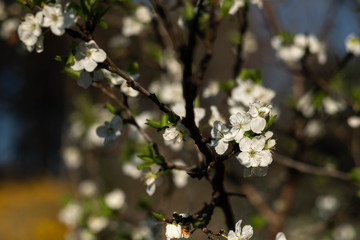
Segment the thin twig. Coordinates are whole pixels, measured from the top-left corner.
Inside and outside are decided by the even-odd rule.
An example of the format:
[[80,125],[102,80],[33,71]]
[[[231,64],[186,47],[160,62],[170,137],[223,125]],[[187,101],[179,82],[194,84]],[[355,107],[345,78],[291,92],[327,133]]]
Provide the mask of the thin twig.
[[273,155],[276,162],[283,165],[297,170],[304,173],[312,174],[321,176],[325,176],[335,178],[346,181],[349,181],[350,179],[347,173],[342,172],[334,169],[327,169],[310,165],[297,161],[285,156],[275,153]]

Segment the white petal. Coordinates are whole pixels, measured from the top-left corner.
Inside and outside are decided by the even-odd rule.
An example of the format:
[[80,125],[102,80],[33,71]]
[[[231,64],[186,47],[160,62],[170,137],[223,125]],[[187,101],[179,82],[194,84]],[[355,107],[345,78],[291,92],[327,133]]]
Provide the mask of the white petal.
[[252,141],[250,138],[246,137],[244,137],[244,138],[240,140],[239,146],[241,151],[246,152],[250,151],[251,147]]
[[83,71],[80,73],[80,77],[77,80],[77,82],[78,86],[79,86],[86,89],[91,85],[92,81],[90,74],[91,73],[85,72],[87,71]]
[[228,234],[228,240],[237,240],[236,236],[234,232],[235,231],[230,230]]
[[255,117],[257,118],[253,118],[250,123],[251,130],[255,133],[256,133],[260,134],[264,129],[266,125],[266,120],[264,118],[260,117]]
[[237,237],[240,237],[241,233],[241,226],[242,220],[240,220],[236,223],[235,228],[235,233]]
[[98,62],[102,62],[105,61],[105,60],[107,56],[105,52],[106,51],[104,51],[101,49],[99,49],[99,50],[92,53],[91,57],[94,61]]
[[279,232],[278,234],[277,232],[276,239],[274,240],[286,240],[285,234],[283,232]]
[[156,187],[155,182],[151,184],[146,187],[146,191],[149,196],[151,196],[155,193]]
[[245,225],[242,230],[241,239],[242,240],[247,240],[251,238],[253,234],[253,228],[249,225]]
[[123,121],[121,117],[117,115],[115,115],[111,121],[111,125],[114,130],[116,131],[121,129],[123,124]]
[[91,59],[89,58],[85,60],[84,59],[83,66],[84,64],[84,69],[89,72],[93,72],[97,66],[97,63]]
[[236,158],[237,158],[240,163],[241,164],[247,168],[251,167],[252,163],[251,164],[251,160],[248,153],[246,152],[242,152],[238,154]]
[[225,153],[228,148],[228,142],[226,142],[222,139],[220,139],[216,147],[215,148],[216,153],[220,154],[221,155]]

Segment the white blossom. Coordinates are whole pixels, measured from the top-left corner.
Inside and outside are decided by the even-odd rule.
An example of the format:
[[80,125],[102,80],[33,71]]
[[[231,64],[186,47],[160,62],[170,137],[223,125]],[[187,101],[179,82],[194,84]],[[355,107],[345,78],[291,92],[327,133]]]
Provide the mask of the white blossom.
[[31,14],[26,14],[25,17],[24,21],[19,25],[18,30],[19,39],[22,41],[30,52],[37,46],[38,46],[42,45],[40,43],[42,42],[40,37],[42,32],[41,28],[42,18],[42,13],[38,12],[35,16]]
[[253,233],[253,228],[249,225],[245,225],[241,230],[241,226],[242,220],[240,220],[236,223],[235,228],[235,232],[232,230],[229,231],[228,236],[228,240],[248,240],[252,237]]
[[211,81],[204,89],[202,95],[203,98],[207,98],[216,96],[219,93],[220,89],[220,83],[217,81]]
[[77,85],[85,89],[86,89],[91,85],[92,81],[99,81],[103,79],[104,77],[104,75],[102,71],[101,70],[97,70],[93,72],[88,72],[84,70],[82,71],[81,72],[79,77],[77,80]]
[[65,165],[70,169],[76,169],[80,167],[83,161],[79,151],[78,148],[72,147],[66,147],[62,152],[62,156],[64,160]]
[[166,141],[170,141],[174,143],[179,143],[183,141],[185,141],[190,137],[190,133],[189,130],[181,123],[179,121],[176,125],[165,129],[165,131],[163,135],[163,137]]
[[[194,120],[197,127],[198,127],[201,120],[205,117],[205,113],[206,113],[204,108],[196,107],[194,109]],[[180,116],[185,117],[186,113],[185,106],[184,104],[179,102],[180,103],[175,103],[171,108],[172,110]]]
[[282,232],[278,232],[280,233],[277,233],[275,240],[287,240],[284,233]]
[[215,149],[216,153],[222,155],[220,154],[224,154],[228,148],[229,142],[228,144],[228,140],[226,136],[229,134],[229,130],[225,125],[225,124],[219,121],[215,121],[212,129],[211,132],[212,139],[210,144],[209,145],[216,148]]
[[94,233],[98,233],[105,229],[109,224],[109,220],[105,217],[101,216],[90,216],[87,221],[87,224],[90,230]]
[[95,183],[91,180],[84,180],[80,182],[79,187],[78,185],[79,192],[82,196],[89,197],[94,197],[96,195],[97,191],[97,187]]
[[72,202],[70,203],[69,203],[60,211],[58,216],[59,220],[67,226],[73,228],[75,228],[80,219],[82,215],[83,211],[80,205],[76,203]]
[[238,144],[243,137],[244,137],[244,133],[249,130],[250,130],[250,121],[251,121],[250,117],[246,115],[243,113],[237,113],[233,115],[231,115],[229,119],[232,126],[232,127],[230,130],[230,134],[232,139],[234,139]]
[[168,240],[170,240],[174,238],[178,239],[181,238],[182,233],[181,232],[181,226],[178,224],[174,225],[176,224],[167,224],[166,226],[166,230],[165,235],[167,239]]
[[360,38],[353,33],[346,37],[345,43],[346,51],[355,55],[356,56],[360,56]]
[[131,159],[131,160],[124,163],[123,162],[122,169],[123,173],[128,176],[134,179],[137,179],[141,177],[141,172],[136,167],[142,163],[142,160],[138,157],[135,154]]
[[58,36],[64,35],[65,31],[64,18],[61,4],[56,4],[54,5],[45,5],[42,10],[43,18],[42,26],[45,27],[50,27],[52,33]]
[[352,116],[348,118],[347,121],[348,125],[352,128],[356,128],[360,127],[360,117],[358,116]]
[[335,196],[331,195],[325,195],[323,196],[319,196],[316,200],[315,204],[317,208],[318,212],[320,216],[321,217],[326,219],[327,218],[334,214],[334,212],[338,209],[339,205],[338,199]]
[[125,194],[122,190],[118,189],[114,189],[114,190],[106,194],[104,197],[105,202],[108,207],[114,210],[118,210],[122,208],[124,206],[125,202]]
[[322,122],[321,121],[312,119],[305,125],[304,132],[307,137],[312,138],[316,137],[321,135],[324,129],[324,126]]
[[309,118],[309,117],[313,116],[315,112],[315,108],[312,102],[313,100],[313,93],[310,91],[301,96],[297,103],[297,110],[301,111],[301,112],[304,116]]
[[71,66],[73,70],[79,71],[84,69],[88,72],[90,72],[94,71],[98,64],[99,63],[104,62],[107,56],[105,52],[101,49],[98,46],[94,40],[90,40],[89,42],[82,42],[78,44],[74,58],[74,64]]
[[115,115],[111,121],[112,122],[105,121],[104,125],[101,126],[96,129],[96,132],[98,136],[104,138],[104,145],[107,146],[114,144],[116,140],[121,133],[120,134],[120,129],[121,129],[123,125],[123,121],[120,116],[116,115]]
[[134,15],[136,18],[138,20],[143,23],[149,23],[151,20],[152,19],[152,15],[148,7],[142,5],[138,7],[137,8],[134,14]]
[[333,115],[342,111],[345,110],[346,106],[346,102],[344,100],[340,99],[335,99],[331,97],[328,96],[323,99],[323,104],[325,112],[329,115]]
[[151,196],[155,193],[156,189],[156,186],[155,181],[157,177],[157,175],[151,172],[149,172],[145,174],[145,181],[146,187],[146,191],[149,196]]
[[191,235],[187,232],[182,230],[186,228],[185,227],[180,225],[181,224],[167,224],[166,226],[166,230],[165,235],[167,239],[167,240],[183,238],[189,238],[190,236]]
[[266,141],[265,137],[259,136],[257,136],[252,139],[245,137],[240,141],[239,146],[241,151],[236,157],[241,164],[248,168],[251,167],[266,167],[272,162],[272,158],[270,150],[264,150],[265,145]]

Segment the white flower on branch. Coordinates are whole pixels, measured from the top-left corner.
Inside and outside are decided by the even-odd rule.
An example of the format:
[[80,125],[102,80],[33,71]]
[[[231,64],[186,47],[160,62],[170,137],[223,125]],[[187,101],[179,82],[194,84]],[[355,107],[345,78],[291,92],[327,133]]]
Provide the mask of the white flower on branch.
[[60,36],[64,34],[65,33],[65,29],[71,27],[75,24],[77,20],[77,16],[71,8],[68,12],[64,12],[63,13],[61,4],[57,4],[53,5],[45,5],[42,11],[41,12],[43,16],[43,20],[42,25],[44,27],[50,27],[51,30],[54,35]]
[[231,138],[235,140],[238,144],[243,137],[244,137],[244,133],[249,130],[250,130],[250,121],[251,121],[250,117],[242,113],[236,113],[238,114],[231,115],[229,119],[232,126],[232,127],[230,130]]
[[239,146],[241,151],[237,156],[238,161],[247,168],[252,167],[266,167],[272,162],[272,158],[270,150],[266,149],[264,149],[266,142],[266,138],[263,136],[257,136],[252,139],[245,137],[240,141]]
[[175,126],[170,127],[166,129],[163,135],[163,138],[167,141],[171,141],[174,143],[180,143],[187,140],[190,136],[190,132],[189,131],[182,123],[178,122]]
[[360,56],[360,38],[353,33],[346,37],[345,43],[346,51],[355,55],[356,56]]
[[105,121],[104,125],[101,126],[96,129],[96,132],[98,136],[104,138],[104,145],[107,146],[114,144],[116,140],[121,133],[120,134],[120,129],[121,129],[123,125],[123,121],[121,117],[117,115],[115,115],[111,121],[112,122]]
[[211,141],[210,146],[215,147],[215,150],[217,154],[224,154],[228,148],[229,143],[228,142],[228,138],[229,130],[225,125],[225,124],[219,121],[215,121],[214,124],[214,125],[211,131],[211,135],[213,139]]
[[31,14],[26,14],[25,16],[25,20],[19,25],[18,30],[19,39],[22,41],[30,52],[37,46],[37,52],[41,52],[43,50],[42,45],[42,40],[41,35],[42,31],[41,29],[42,17],[42,13],[38,11],[35,16]]
[[167,224],[166,226],[166,230],[165,235],[167,239],[167,240],[183,238],[189,238],[190,236],[189,232],[185,231],[184,232],[185,227],[180,225],[181,224]]
[[352,116],[348,118],[347,121],[348,125],[352,128],[356,128],[360,127],[360,117],[358,116]]
[[240,220],[236,223],[235,228],[235,232],[232,230],[229,231],[228,236],[228,240],[249,240],[252,236],[254,232],[253,233],[253,228],[249,225],[245,225],[241,230],[241,226],[242,220]]
[[59,217],[58,215],[59,220],[67,226],[73,228],[75,228],[77,224],[80,220],[82,216],[83,212],[83,210],[81,206],[77,203],[73,202],[69,202],[59,213]]
[[94,40],[90,40],[89,42],[82,42],[78,44],[74,58],[74,64],[70,67],[74,70],[79,71],[84,69],[88,72],[90,72],[94,71],[98,64],[99,63],[104,62],[107,56],[105,52],[101,49],[98,46]]
[[98,233],[105,229],[109,224],[109,219],[105,218],[107,217],[99,216],[90,216],[87,221],[87,224],[90,230],[94,233]]
[[124,206],[125,202],[125,194],[122,190],[118,189],[114,189],[114,190],[110,192],[105,195],[104,200],[107,206],[112,209],[114,210],[118,210],[122,208]]
[[260,134],[264,129],[266,125],[266,120],[265,118],[270,114],[272,106],[271,105],[267,106],[264,106],[259,103],[252,103],[254,104],[250,104],[250,107],[248,112],[252,118],[251,117],[250,125],[250,129],[255,133],[256,133]]
[[150,11],[147,7],[143,6],[139,6],[136,10],[133,16],[125,17],[123,18],[123,22],[122,33],[125,37],[129,37],[131,36],[140,34],[144,29],[147,23],[151,22],[152,16]]

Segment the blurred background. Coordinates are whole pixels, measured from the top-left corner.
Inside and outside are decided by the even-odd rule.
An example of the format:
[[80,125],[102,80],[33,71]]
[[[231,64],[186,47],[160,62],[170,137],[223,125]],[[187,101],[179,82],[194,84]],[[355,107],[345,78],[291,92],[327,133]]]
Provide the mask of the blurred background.
[[[79,197],[79,183],[89,179],[95,184],[98,192],[108,192],[115,188],[120,188],[126,193],[127,209],[126,220],[136,226],[147,216],[148,207],[140,208],[141,204],[149,205],[158,212],[169,214],[173,211],[197,211],[209,198],[212,188],[205,182],[189,179],[188,187],[174,190],[168,181],[169,175],[161,179],[155,197],[150,199],[146,196],[144,183],[128,176],[122,171],[123,162],[129,160],[137,149],[132,148],[131,128],[125,128],[118,143],[111,147],[103,147],[102,140],[97,138],[94,129],[112,118],[104,107],[105,103],[111,101],[96,88],[82,89],[63,72],[64,64],[54,60],[55,56],[69,55],[72,39],[68,36],[57,37],[51,34],[46,35],[43,54],[28,53],[17,37],[16,28],[27,10],[16,2],[0,0],[0,47],[1,51],[0,66],[0,240],[20,240],[63,239],[68,230],[59,220],[59,212],[70,199]],[[303,174],[293,181],[294,186],[291,205],[288,211],[284,232],[291,232],[289,239],[320,239],[353,240],[360,239],[359,199],[356,195],[356,187],[352,183],[328,177]],[[328,60],[325,66],[311,65],[311,72],[326,75],[335,63],[346,55],[344,40],[351,33],[360,34],[358,4],[356,0],[267,0],[279,28],[294,33],[315,34],[321,41],[325,41]],[[251,4],[249,12],[249,31],[252,37],[253,50],[245,55],[244,67],[262,70],[263,85],[276,91],[274,105],[280,113],[273,130],[278,141],[277,152],[290,156],[297,143],[289,133],[296,114],[289,106],[292,99],[295,75],[277,56],[270,42],[274,34],[274,26],[266,15],[269,9],[263,11]],[[153,41],[148,42],[146,33],[126,39],[121,35],[122,23],[117,17],[131,14],[130,5],[119,3],[110,9],[105,18],[109,25],[108,29],[98,28],[95,33],[96,42],[122,69],[126,69],[130,61],[139,62],[140,83],[148,88],[152,81],[160,78],[161,69],[153,58],[157,49],[162,47],[156,44],[156,38],[151,25],[147,29]],[[351,151],[347,144],[359,142],[359,129],[352,130],[345,124],[348,113],[332,119],[324,117],[318,119],[326,124],[325,133],[319,139],[311,140],[307,146],[309,162],[348,172],[356,165],[352,152],[359,152],[359,146],[353,146]],[[224,81],[231,78],[235,59],[231,33],[237,25],[236,19],[230,17],[222,22],[214,48],[214,55],[205,76],[206,80]],[[281,209],[275,200],[279,190],[294,173],[275,161],[266,177],[246,179],[246,183],[256,188],[259,196],[269,202],[270,208]],[[247,199],[233,197],[230,201],[233,205],[236,219],[244,219],[245,224],[255,224],[256,239],[267,239],[266,220]],[[351,60],[338,77],[348,87],[359,85],[359,59]],[[226,181],[228,192],[243,192],[246,188],[239,188],[239,182],[233,178],[242,177],[242,169],[236,160],[232,159],[227,166],[229,177]],[[160,113],[146,98],[128,99],[138,113],[148,109],[155,119],[160,119]],[[195,164],[194,149],[181,154],[168,150],[164,144],[159,149],[171,159],[182,158],[188,165]],[[225,96],[200,99],[200,104],[209,112],[210,105],[217,105]],[[215,212],[210,228],[219,229],[223,224],[222,212]],[[176,22],[181,10],[170,11],[171,18]],[[197,239],[206,239],[206,235],[196,232]],[[162,135],[149,130],[161,142]],[[218,106],[220,113],[226,113],[226,109]],[[197,57],[202,56],[202,51],[198,50]],[[329,210],[320,207],[329,204]],[[172,6],[174,1],[168,1],[167,5]]]

